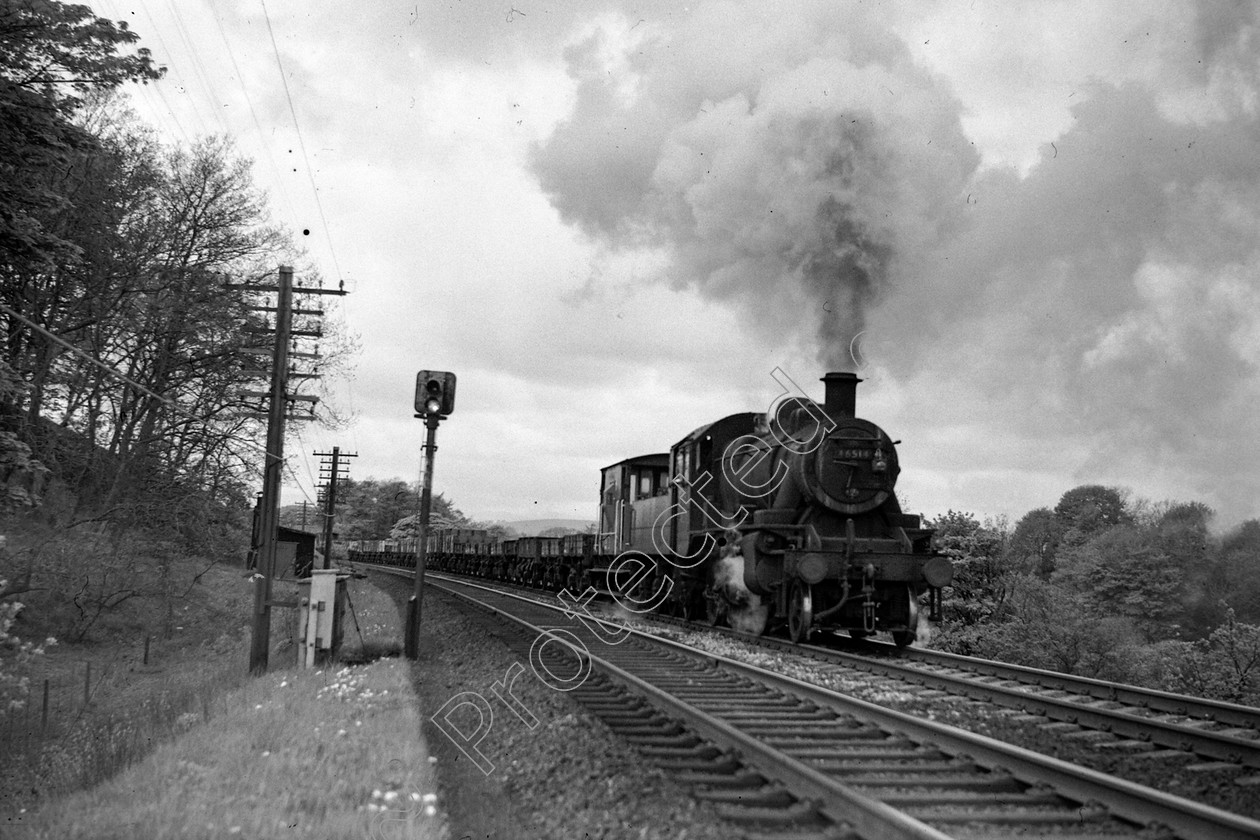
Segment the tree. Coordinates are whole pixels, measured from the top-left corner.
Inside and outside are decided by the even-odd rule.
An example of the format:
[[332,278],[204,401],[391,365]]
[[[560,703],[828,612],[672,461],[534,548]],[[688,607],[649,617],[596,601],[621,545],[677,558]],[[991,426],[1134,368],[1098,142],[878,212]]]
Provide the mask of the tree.
[[1082,599],[1100,616],[1125,616],[1142,629],[1148,639],[1168,638],[1179,634],[1185,611],[1184,585],[1185,571],[1177,557],[1165,550],[1156,532],[1136,525],[1119,525],[1098,532],[1084,543],[1061,552],[1058,568],[1051,579]]
[[1063,530],[1063,542],[1069,545],[1079,545],[1095,534],[1109,527],[1133,522],[1132,515],[1126,504],[1125,492],[1117,488],[1094,485],[1084,485],[1065,492],[1053,511]]
[[1034,574],[1044,579],[1048,578],[1055,568],[1055,558],[1065,529],[1061,519],[1050,509],[1042,507],[1028,512],[1017,523],[1007,546],[1006,557],[1008,566],[1019,573]]
[[[98,132],[96,145],[78,155],[65,174],[75,200],[55,213],[56,230],[79,247],[79,257],[61,266],[20,274],[23,311],[62,339],[58,342],[25,327],[9,331],[9,351],[27,385],[23,400],[11,400],[2,416],[77,493],[83,506],[119,525],[125,520],[194,536],[208,532],[211,521],[236,521],[236,509],[248,505],[247,483],[256,467],[261,423],[249,415],[241,391],[258,389],[263,372],[253,351],[266,327],[263,316],[249,310],[257,295],[228,292],[227,279],[267,281],[277,260],[293,262],[292,244],[270,224],[263,197],[253,185],[248,161],[237,157],[228,141],[210,137],[186,149],[163,150],[129,112],[110,101],[89,100],[77,117]],[[122,384],[110,371],[121,371],[140,388]],[[81,355],[72,355],[61,342],[69,342]]]
[[1209,524],[1215,513],[1211,508],[1200,502],[1170,503],[1153,525],[1153,538],[1164,556],[1169,567],[1179,570],[1181,583],[1178,595],[1181,600],[1179,615],[1185,633],[1197,637],[1205,636],[1225,618],[1225,610],[1212,591],[1213,556],[1215,552],[1214,541],[1209,532]]
[[1260,520],[1253,519],[1245,522],[1223,536],[1211,566],[1204,598],[1219,608],[1223,606],[1235,612],[1239,621],[1251,624],[1260,624]]
[[[245,372],[246,300],[223,292],[223,273],[251,275],[250,260],[275,259],[277,237],[263,222],[261,201],[248,183],[248,163],[233,159],[225,141],[205,141],[189,150],[167,154],[109,95],[123,83],[160,78],[146,49],[131,50],[138,37],[125,26],[95,17],[89,8],[42,0],[0,0],[0,300],[5,306],[6,357],[25,386],[19,394],[0,394],[0,431],[24,442],[90,505],[157,526],[187,523],[193,532],[243,497],[244,455],[258,435],[258,424],[241,417],[239,390],[258,375]],[[124,387],[106,371],[121,370],[150,391]],[[183,508],[163,524],[153,514]],[[14,311],[39,325],[56,339],[16,318]]]
[[[370,478],[362,480],[347,479],[338,485],[337,502],[337,530],[343,540],[378,539],[401,539],[413,537],[417,529],[416,520],[420,505],[420,494],[417,486],[398,479],[381,480]],[[431,498],[430,527],[469,527],[467,518],[441,493],[434,493]]]
[[1181,643],[1170,651],[1165,664],[1165,689],[1249,705],[1260,703],[1260,626],[1238,622],[1232,610],[1227,610],[1222,623],[1208,638],[1192,643]]
[[[0,428],[0,513],[15,508],[33,507],[38,504],[48,473],[47,467],[32,457],[31,448],[11,432]],[[23,388],[23,384],[4,358],[0,357],[0,402],[14,400]]]
[[47,215],[69,201],[59,188],[58,176],[76,152],[93,146],[93,138],[70,121],[90,90],[115,88],[127,82],[160,79],[166,68],[155,67],[147,49],[139,48],[132,56],[119,53],[139,39],[123,22],[118,25],[94,15],[89,7],[42,0],[0,0],[0,270],[49,268],[74,260],[79,250],[46,225]]
[[946,589],[942,605],[946,623],[969,625],[990,620],[1001,613],[1007,594],[1007,575],[1002,560],[1008,530],[1004,521],[980,523],[971,513],[951,511],[928,524],[935,529],[934,546],[949,557],[954,566],[954,580]]
[[41,643],[23,640],[11,632],[11,627],[25,606],[20,602],[5,599],[21,590],[9,586],[8,581],[0,579],[0,650],[5,651],[5,656],[0,659],[0,713],[7,714],[25,707],[29,691],[29,677],[22,673],[31,661],[45,653],[45,648],[57,643],[53,637],[48,637]]
[[1010,611],[1008,618],[971,643],[974,649],[967,652],[1009,662],[1099,678],[1122,679],[1128,676],[1128,651],[1141,640],[1127,619],[1101,615],[1083,596],[1036,577],[1026,576],[1018,579],[1011,588]]

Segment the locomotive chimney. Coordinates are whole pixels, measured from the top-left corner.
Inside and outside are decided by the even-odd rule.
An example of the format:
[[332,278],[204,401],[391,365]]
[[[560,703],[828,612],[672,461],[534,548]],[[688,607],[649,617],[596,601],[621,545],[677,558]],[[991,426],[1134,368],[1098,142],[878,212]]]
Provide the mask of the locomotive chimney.
[[854,372],[828,372],[821,380],[825,385],[825,399],[824,408],[830,412],[836,412],[851,417],[856,417],[856,388],[858,383],[862,381]]

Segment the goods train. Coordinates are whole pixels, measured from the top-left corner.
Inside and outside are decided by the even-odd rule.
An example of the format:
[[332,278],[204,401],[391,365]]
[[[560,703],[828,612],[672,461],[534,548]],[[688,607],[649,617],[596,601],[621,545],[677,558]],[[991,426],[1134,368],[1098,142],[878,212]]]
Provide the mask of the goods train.
[[[877,424],[855,416],[857,375],[835,371],[824,376],[825,398],[821,404],[798,394],[776,402],[768,413],[737,413],[698,428],[665,452],[628,458],[602,469],[597,532],[555,538],[533,537],[493,540],[480,529],[441,529],[428,535],[426,567],[577,594],[592,586],[635,611],[653,609],[759,634],[782,629],[796,642],[819,630],[844,630],[857,638],[884,631],[901,647],[913,643],[924,598],[935,617],[942,587],[952,581],[952,564],[932,548],[932,533],[917,515],[903,514],[894,491],[899,467],[895,443]],[[351,561],[402,566],[415,565],[416,540],[352,542]]]

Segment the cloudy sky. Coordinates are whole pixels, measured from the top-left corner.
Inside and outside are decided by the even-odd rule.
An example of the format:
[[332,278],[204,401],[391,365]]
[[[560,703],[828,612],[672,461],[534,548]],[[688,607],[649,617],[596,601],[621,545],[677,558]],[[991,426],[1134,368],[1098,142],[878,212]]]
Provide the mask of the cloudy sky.
[[860,370],[859,412],[902,440],[900,494],[912,512],[1019,516],[1083,482],[1125,486],[1140,498],[1206,501],[1226,526],[1260,514],[1260,21],[1253,2],[776,2],[646,0],[325,2],[285,0],[91,0],[99,15],[127,21],[169,71],[165,80],[131,94],[147,120],[175,140],[228,132],[324,277],[351,290],[336,315],[362,344],[352,376],[328,383],[330,401],[354,423],[336,432],[306,426],[291,436],[286,504],[314,495],[315,449],[353,450],[352,476],[417,479],[424,427],[412,417],[415,372],[426,367],[458,373],[457,411],[440,429],[435,485],[474,519],[594,517],[599,468],[628,456],[664,450],[696,426],[735,411],[762,410],[781,392],[769,374],[777,366],[821,399],[818,377],[831,368]]

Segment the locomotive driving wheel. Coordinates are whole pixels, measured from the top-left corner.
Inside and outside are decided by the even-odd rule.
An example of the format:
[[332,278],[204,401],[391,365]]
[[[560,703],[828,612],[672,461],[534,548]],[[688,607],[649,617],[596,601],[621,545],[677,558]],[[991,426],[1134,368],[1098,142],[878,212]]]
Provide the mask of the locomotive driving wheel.
[[808,637],[812,628],[813,620],[812,587],[797,578],[792,582],[788,599],[788,623],[789,637],[793,643],[799,643],[805,641]]
[[903,630],[895,630],[891,633],[895,645],[900,648],[908,647],[916,641],[919,616],[919,606],[917,596],[910,587],[906,587],[904,594],[904,611],[907,629]]

